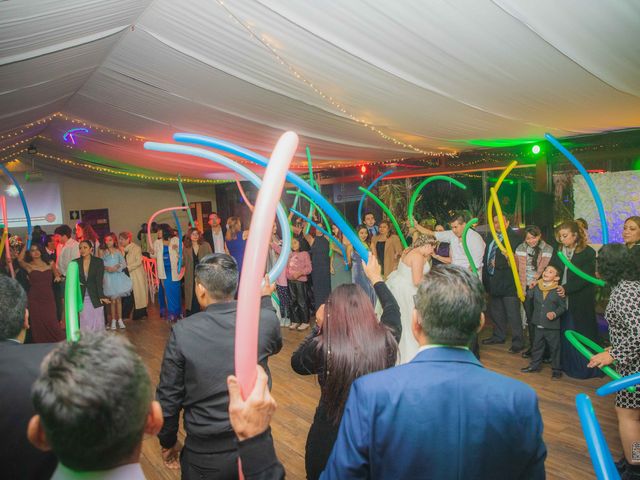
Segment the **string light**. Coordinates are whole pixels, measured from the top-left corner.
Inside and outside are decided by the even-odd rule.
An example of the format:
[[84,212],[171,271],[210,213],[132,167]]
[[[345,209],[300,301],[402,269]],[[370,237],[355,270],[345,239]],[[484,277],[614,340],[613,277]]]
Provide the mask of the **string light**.
[[[53,155],[44,154],[39,152],[34,155],[42,158],[56,161],[66,166],[93,171],[106,174],[130,178],[150,182],[176,183],[179,179],[175,177],[156,175],[150,175],[139,173],[120,170],[108,167],[93,165],[89,163],[82,163]],[[193,184],[219,184],[233,182],[235,180],[206,179],[181,177],[182,183]]]
[[443,156],[456,156],[456,153],[434,152],[427,151],[408,143],[402,141],[392,136],[387,134],[370,123],[361,119],[347,110],[343,105],[315,85],[282,57],[275,48],[264,36],[260,37],[250,26],[242,21],[227,8],[222,0],[216,0],[219,5],[228,13],[226,14],[248,32],[251,37],[267,48],[281,65],[285,66],[290,73],[336,109],[360,125],[371,130],[387,141],[425,155],[442,157]]

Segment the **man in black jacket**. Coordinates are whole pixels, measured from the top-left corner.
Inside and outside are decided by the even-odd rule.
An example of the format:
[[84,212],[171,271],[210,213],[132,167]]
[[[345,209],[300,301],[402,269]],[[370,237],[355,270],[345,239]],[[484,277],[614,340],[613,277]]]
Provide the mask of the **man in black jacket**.
[[0,432],[2,432],[0,447],[1,478],[24,480],[50,478],[56,468],[57,460],[53,453],[40,451],[30,444],[27,438],[27,425],[35,412],[31,400],[31,389],[40,372],[40,365],[43,359],[56,345],[52,343],[23,345],[28,326],[27,297],[24,291],[17,281],[0,274],[0,392]]
[[[520,311],[520,302],[517,296],[516,285],[507,256],[499,250],[494,239],[485,252],[483,272],[483,282],[489,295],[489,304],[488,311],[494,326],[493,335],[488,339],[483,340],[482,344],[501,344],[506,342],[507,326],[511,326],[512,336],[510,353],[518,353],[524,349],[522,322]],[[512,249],[516,247],[521,241],[509,229],[510,222],[505,215],[505,223]],[[499,217],[495,216],[493,220],[496,231],[500,233]],[[499,240],[504,244],[502,234],[498,233]]]
[[[228,376],[234,373],[234,347],[237,303],[233,298],[238,285],[238,272],[235,260],[227,254],[211,254],[202,259],[196,268],[195,294],[203,310],[178,323],[173,327],[165,351],[156,396],[162,407],[164,418],[164,426],[158,435],[165,464],[171,468],[177,468],[177,459],[179,454],[183,479],[238,478],[238,448],[228,415],[229,399],[226,380]],[[268,374],[268,357],[279,352],[282,346],[280,325],[270,300],[267,295],[263,300],[260,318],[258,348],[258,361]],[[184,450],[177,439],[179,416],[183,408],[186,437]]]

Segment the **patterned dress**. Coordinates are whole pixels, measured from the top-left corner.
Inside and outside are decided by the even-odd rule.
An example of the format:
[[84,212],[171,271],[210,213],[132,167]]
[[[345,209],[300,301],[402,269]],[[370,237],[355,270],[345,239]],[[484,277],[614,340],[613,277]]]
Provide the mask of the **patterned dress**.
[[[623,376],[634,374],[640,372],[640,281],[627,281],[623,280],[613,288],[605,313],[605,317],[609,325],[609,331],[612,347],[610,351],[611,355],[616,361],[615,369]],[[617,393],[616,406],[623,408],[640,408],[640,390],[633,393],[624,390]]]

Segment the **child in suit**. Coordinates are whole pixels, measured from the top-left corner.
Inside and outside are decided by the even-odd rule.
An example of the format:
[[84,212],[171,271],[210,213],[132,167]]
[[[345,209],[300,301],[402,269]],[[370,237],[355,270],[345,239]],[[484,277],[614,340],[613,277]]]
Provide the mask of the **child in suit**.
[[542,277],[535,286],[527,291],[527,300],[532,301],[532,313],[531,320],[535,328],[535,338],[533,344],[530,365],[520,370],[525,373],[539,372],[546,346],[549,350],[552,362],[552,378],[561,378],[562,374],[560,362],[561,334],[559,317],[566,311],[566,301],[560,297],[557,291],[560,273],[554,265],[548,265],[543,272]]

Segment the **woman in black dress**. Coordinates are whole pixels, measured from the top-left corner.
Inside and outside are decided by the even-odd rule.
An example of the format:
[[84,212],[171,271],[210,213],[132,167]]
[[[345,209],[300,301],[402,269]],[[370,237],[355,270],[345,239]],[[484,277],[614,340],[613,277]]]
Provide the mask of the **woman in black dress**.
[[312,270],[311,274],[314,303],[316,311],[321,305],[325,303],[331,292],[331,259],[329,255],[330,244],[328,239],[318,230],[312,229],[313,235],[304,235],[310,246],[310,252],[312,263]]
[[360,376],[391,367],[396,364],[399,341],[402,329],[399,306],[383,280],[380,266],[371,253],[365,271],[374,288],[383,308],[381,323],[377,320],[370,299],[360,286],[353,284],[340,285],[331,294],[326,303],[319,307],[316,315],[317,325],[292,356],[291,363],[295,372],[302,375],[317,374],[321,390],[321,397],[307,439],[305,455],[305,466],[308,479],[318,479],[325,466],[336,439],[340,422],[351,385]]
[[[556,256],[552,261],[561,273],[561,281],[558,290],[559,294],[565,297],[567,302],[567,311],[561,318],[562,342],[562,350],[561,357],[563,370],[569,377],[583,379],[603,376],[599,370],[588,368],[584,358],[566,339],[563,333],[567,330],[574,330],[599,344],[598,331],[595,310],[595,285],[581,278],[566,267]],[[557,237],[560,244],[559,249],[577,268],[594,277],[596,268],[596,252],[586,244],[586,238],[584,232],[575,221],[568,221],[561,224],[557,230]]]
[[[590,367],[597,368],[616,363],[615,368],[623,377],[640,372],[640,248],[628,248],[622,244],[609,244],[603,246],[598,255],[598,271],[601,277],[612,289],[605,315],[609,328],[611,348],[592,357],[589,364]],[[633,462],[633,445],[640,443],[640,390],[633,393],[623,390],[616,394],[616,412],[618,420],[619,432],[625,458],[618,464],[627,470],[622,478],[640,478],[640,461]]]

